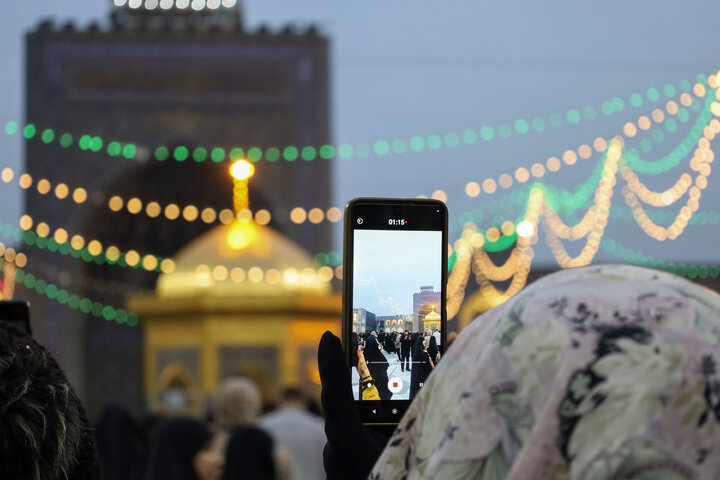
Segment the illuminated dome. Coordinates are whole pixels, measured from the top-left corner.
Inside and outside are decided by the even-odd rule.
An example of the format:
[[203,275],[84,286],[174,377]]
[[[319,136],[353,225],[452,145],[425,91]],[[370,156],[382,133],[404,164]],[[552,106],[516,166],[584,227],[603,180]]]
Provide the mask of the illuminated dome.
[[269,227],[261,226],[252,221],[248,222],[235,221],[231,224],[216,227],[192,241],[175,256],[175,270],[171,273],[161,274],[157,283],[157,295],[161,297],[179,297],[196,296],[219,297],[287,296],[292,293],[326,295],[331,290],[328,278],[321,279],[318,269],[310,255],[294,242]]
[[441,317],[438,313],[433,310],[424,317],[424,321],[427,322],[435,322],[435,321],[439,322],[441,318]]

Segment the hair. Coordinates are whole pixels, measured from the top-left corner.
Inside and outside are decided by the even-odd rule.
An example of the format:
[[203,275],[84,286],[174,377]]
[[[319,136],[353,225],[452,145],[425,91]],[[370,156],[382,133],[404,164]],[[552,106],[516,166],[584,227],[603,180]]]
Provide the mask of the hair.
[[220,428],[229,429],[239,425],[248,425],[253,424],[261,412],[262,406],[262,400],[261,393],[256,383],[245,377],[235,376],[226,378],[219,386],[216,400],[214,417]]
[[286,388],[282,393],[281,397],[283,401],[290,401],[302,403],[306,403],[308,399],[304,392],[298,388]]
[[27,335],[0,322],[0,478],[7,479],[55,480],[79,478],[95,479],[101,476],[86,415],[64,374],[50,354],[40,345]]

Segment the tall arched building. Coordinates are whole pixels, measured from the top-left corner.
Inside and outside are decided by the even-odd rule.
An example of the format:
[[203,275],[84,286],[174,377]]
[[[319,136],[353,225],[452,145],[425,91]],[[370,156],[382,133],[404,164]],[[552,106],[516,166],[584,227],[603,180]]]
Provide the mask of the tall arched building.
[[[300,31],[290,26],[274,33],[263,27],[251,33],[243,27],[241,11],[234,0],[193,1],[185,0],[115,0],[107,26],[91,25],[79,31],[73,24],[60,26],[44,21],[26,36],[26,122],[34,126],[27,132],[25,168],[34,181],[25,193],[25,211],[33,220],[33,230],[41,222],[48,224],[51,238],[58,227],[85,240],[81,248],[60,254],[56,244],[44,249],[29,247],[28,272],[97,303],[122,307],[130,290],[153,288],[158,272],[109,264],[107,257],[86,252],[89,240],[98,240],[105,254],[108,246],[165,259],[220,221],[202,211],[208,207],[216,212],[232,207],[232,186],[227,174],[229,156],[239,154],[238,146],[259,161],[250,194],[251,209],[266,209],[273,215],[269,225],[312,253],[330,251],[330,224],[292,223],[288,215],[292,208],[330,208],[330,162],[302,155],[304,146],[317,148],[329,142],[328,73],[328,40],[311,27]],[[36,335],[54,351],[93,413],[107,399],[121,400],[137,410],[142,409],[142,330],[88,315],[21,288],[17,296],[30,296]],[[80,204],[71,198],[79,186],[88,194]],[[49,181],[50,191],[43,195],[38,189],[40,178]],[[68,196],[54,193],[60,183],[68,186]]]

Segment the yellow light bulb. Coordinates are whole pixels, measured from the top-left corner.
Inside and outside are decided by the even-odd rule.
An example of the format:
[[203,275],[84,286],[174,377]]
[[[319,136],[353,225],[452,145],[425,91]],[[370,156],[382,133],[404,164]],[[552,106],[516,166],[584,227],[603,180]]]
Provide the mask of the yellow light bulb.
[[249,162],[245,160],[238,160],[232,164],[230,168],[230,172],[233,177],[238,180],[245,180],[251,177],[254,173],[255,169],[253,165]]

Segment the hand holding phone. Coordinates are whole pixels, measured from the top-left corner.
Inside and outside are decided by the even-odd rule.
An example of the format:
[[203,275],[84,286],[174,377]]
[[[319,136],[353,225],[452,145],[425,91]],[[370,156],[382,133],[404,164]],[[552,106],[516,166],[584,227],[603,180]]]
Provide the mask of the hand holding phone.
[[[351,384],[350,374],[340,340],[328,330],[321,339],[318,351],[318,364],[322,387],[321,401],[325,419],[325,431],[328,440],[323,453],[324,466],[329,480],[340,479],[344,480],[365,479],[387,444],[390,432],[385,436],[363,425],[355,405]],[[360,361],[361,352],[357,357],[359,368],[367,370]]]

